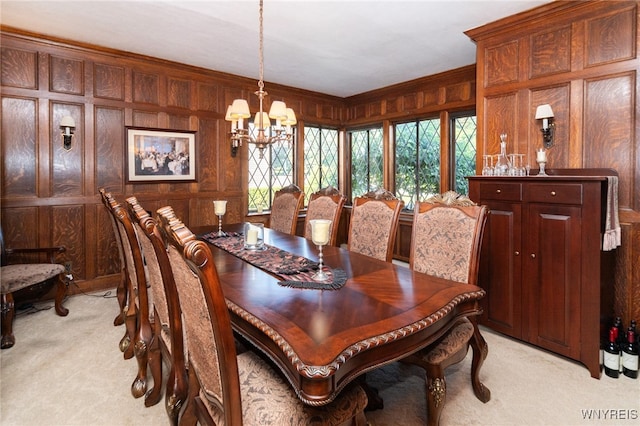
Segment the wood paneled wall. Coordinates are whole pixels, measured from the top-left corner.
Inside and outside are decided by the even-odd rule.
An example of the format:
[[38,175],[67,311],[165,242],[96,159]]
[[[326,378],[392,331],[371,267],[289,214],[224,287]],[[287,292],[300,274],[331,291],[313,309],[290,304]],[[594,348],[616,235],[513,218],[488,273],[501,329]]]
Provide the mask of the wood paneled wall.
[[[234,98],[243,97],[249,101],[252,110],[258,110],[257,81],[173,63],[61,40],[54,40],[4,27],[1,34],[1,171],[1,220],[7,246],[14,247],[62,245],[68,247],[63,260],[72,261],[76,284],[85,291],[112,287],[117,281],[118,259],[109,219],[98,195],[98,189],[104,187],[123,203],[126,197],[136,195],[146,210],[154,211],[163,205],[171,205],[187,224],[193,226],[218,222],[213,213],[212,199],[223,198],[229,200],[225,222],[239,222],[245,220],[247,199],[247,147],[242,147],[236,159],[231,157],[227,133],[230,129],[224,118],[226,107]],[[135,126],[196,131],[197,183],[172,183],[128,184],[125,177],[125,126]],[[305,120],[337,126],[341,124],[344,114],[343,99],[267,83],[270,100],[283,100],[295,109],[302,125]],[[74,117],[76,128],[70,152],[63,149],[59,123],[66,114]]]
[[499,152],[499,133],[508,133],[508,150],[527,154],[531,165],[535,164],[535,150],[542,147],[540,124],[535,118],[536,106],[549,103],[555,114],[555,144],[547,152],[548,168],[613,168],[619,173],[619,202],[622,233],[622,246],[615,250],[615,277],[605,277],[611,284],[610,292],[614,293],[615,310],[627,321],[640,318],[640,153],[638,107],[640,61],[637,52],[640,35],[638,30],[639,2],[603,1],[564,1],[551,3],[526,13],[513,16],[466,32],[477,44],[477,72],[478,154],[494,154]]

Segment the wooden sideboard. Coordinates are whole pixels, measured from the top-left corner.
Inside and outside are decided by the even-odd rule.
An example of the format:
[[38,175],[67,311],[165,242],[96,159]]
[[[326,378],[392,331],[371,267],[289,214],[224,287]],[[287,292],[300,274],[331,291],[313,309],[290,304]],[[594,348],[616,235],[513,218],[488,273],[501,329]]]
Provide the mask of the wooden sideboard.
[[599,378],[601,374],[599,355],[601,337],[612,316],[613,289],[610,253],[601,251],[606,210],[607,176],[617,175],[612,169],[561,169],[550,171],[550,176],[505,177],[469,176],[469,195],[475,202],[489,206],[490,211],[482,247],[479,285],[487,291],[481,323],[497,331],[581,362],[587,366],[592,377]]

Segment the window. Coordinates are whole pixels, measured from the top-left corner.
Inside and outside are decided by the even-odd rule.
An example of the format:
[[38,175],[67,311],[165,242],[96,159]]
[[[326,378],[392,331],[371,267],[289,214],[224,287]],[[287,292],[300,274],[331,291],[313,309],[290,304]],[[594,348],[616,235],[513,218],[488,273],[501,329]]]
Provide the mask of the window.
[[453,177],[453,190],[461,194],[468,194],[468,182],[465,176],[475,175],[476,165],[476,134],[477,124],[475,115],[462,115],[452,118],[453,158],[454,158]]
[[359,130],[349,131],[351,148],[351,199],[364,194],[368,192],[382,187],[383,183],[383,140],[382,127]]
[[405,123],[399,123],[394,126],[395,144],[395,162],[396,166],[395,175],[396,182],[395,191],[396,196],[404,201],[404,209],[413,210],[416,201],[423,199],[430,193],[440,193],[440,160],[441,156],[440,143],[440,118],[435,118]]
[[328,129],[310,126],[304,128],[304,181],[305,205],[308,203],[310,195],[315,192],[330,185],[337,188],[338,184],[339,163],[338,159],[339,155],[338,146],[338,131],[335,129]]
[[[264,148],[263,152],[264,158],[260,158],[259,150],[255,144],[248,144],[248,158],[249,162],[248,173],[248,212],[256,212],[259,206],[265,209],[270,209],[272,204],[273,198],[276,191],[290,184],[294,183],[294,160],[295,130],[294,132],[294,144],[280,143],[271,144]],[[255,136],[253,123],[248,126],[251,134]]]

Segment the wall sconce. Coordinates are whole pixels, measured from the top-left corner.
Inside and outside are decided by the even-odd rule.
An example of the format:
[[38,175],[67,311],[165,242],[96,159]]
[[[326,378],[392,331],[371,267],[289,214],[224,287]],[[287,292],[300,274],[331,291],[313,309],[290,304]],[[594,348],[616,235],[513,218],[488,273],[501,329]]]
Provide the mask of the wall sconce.
[[60,129],[61,129],[64,142],[63,141],[63,146],[65,150],[71,150],[71,144],[72,136],[74,132],[75,128],[75,123],[74,119],[70,116],[66,116],[61,119],[60,125]]
[[548,104],[538,105],[536,112],[535,119],[542,119],[542,126],[541,130],[543,137],[543,144],[545,148],[552,148],[554,141],[554,129],[555,125],[553,122],[554,114],[550,105]]

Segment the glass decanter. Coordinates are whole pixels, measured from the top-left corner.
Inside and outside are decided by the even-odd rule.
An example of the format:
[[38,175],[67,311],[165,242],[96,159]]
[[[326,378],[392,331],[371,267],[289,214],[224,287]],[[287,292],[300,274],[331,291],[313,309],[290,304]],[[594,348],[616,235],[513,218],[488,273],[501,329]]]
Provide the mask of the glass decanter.
[[507,136],[505,132],[500,135],[500,147],[501,151],[497,158],[494,175],[501,176],[507,176],[512,166],[511,162],[510,162],[506,152],[506,140]]

